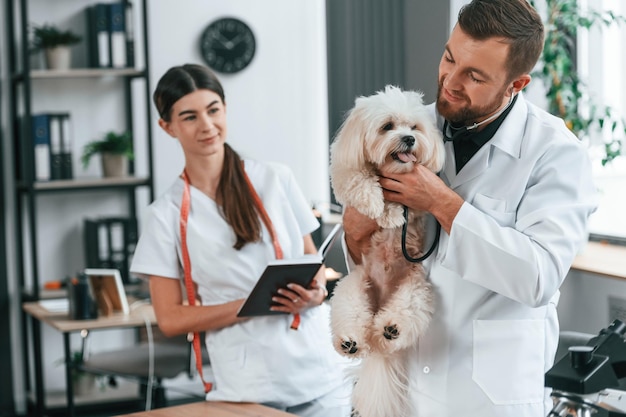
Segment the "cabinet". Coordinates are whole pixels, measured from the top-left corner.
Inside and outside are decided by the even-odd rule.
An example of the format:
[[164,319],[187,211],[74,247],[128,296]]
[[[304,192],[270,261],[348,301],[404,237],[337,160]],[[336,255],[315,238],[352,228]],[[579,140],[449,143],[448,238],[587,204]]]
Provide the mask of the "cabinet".
[[[10,101],[9,116],[13,124],[13,141],[4,148],[15,156],[14,200],[15,204],[15,247],[17,278],[23,301],[35,301],[51,296],[42,289],[45,282],[64,279],[85,267],[82,229],[84,218],[114,216],[136,218],[139,208],[144,207],[154,199],[149,62],[147,0],[6,0],[5,24],[9,55]],[[118,4],[131,13],[127,14],[126,31],[132,29],[132,42],[128,43],[132,56],[123,67],[92,67],[89,57],[87,9],[96,4]],[[69,114],[73,176],[67,179],[40,181],[35,175],[34,136],[31,129],[33,116],[40,113]],[[114,178],[102,178],[97,161],[92,161],[88,169],[83,169],[80,158],[84,145],[109,131],[132,132],[134,159],[129,163],[129,176]],[[37,61],[39,56],[29,52],[31,28],[51,23],[64,30],[69,29],[83,36],[81,42],[72,48],[71,68],[64,70],[49,70]],[[36,396],[37,414],[41,414],[45,406],[41,330],[37,324],[31,329],[24,329],[26,347],[33,350],[24,357],[32,356],[34,372],[31,380],[30,363],[25,363],[27,391]]]

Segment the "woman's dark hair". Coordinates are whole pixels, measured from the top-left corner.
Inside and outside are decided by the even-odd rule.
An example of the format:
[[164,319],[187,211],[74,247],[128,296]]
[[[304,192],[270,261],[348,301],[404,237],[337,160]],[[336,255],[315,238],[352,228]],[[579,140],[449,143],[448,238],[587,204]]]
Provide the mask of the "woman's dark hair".
[[[216,195],[217,203],[221,206],[222,214],[229,225],[233,228],[236,238],[234,248],[240,250],[246,243],[255,242],[261,240],[261,225],[252,194],[246,182],[243,163],[239,155],[225,142],[224,147],[224,162]],[[153,100],[161,118],[167,122],[171,122],[171,111],[173,106],[180,98],[197,90],[206,89],[216,93],[225,104],[225,97],[222,85],[214,73],[205,66],[194,64],[186,64],[181,66],[172,67],[161,77],[153,94]]]
[[474,0],[462,7],[458,16],[458,24],[463,31],[474,39],[483,40],[494,37],[503,38],[510,45],[506,66],[510,81],[522,74],[530,73],[540,56],[543,49],[544,37],[544,27],[540,15],[526,0]]

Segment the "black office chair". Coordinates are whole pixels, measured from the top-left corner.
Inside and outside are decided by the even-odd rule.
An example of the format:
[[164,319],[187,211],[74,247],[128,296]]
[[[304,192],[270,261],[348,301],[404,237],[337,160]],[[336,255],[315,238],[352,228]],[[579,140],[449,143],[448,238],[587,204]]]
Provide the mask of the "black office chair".
[[596,335],[581,332],[573,331],[561,331],[559,337],[558,345],[557,350],[555,357],[555,363],[564,357],[568,352],[569,347],[573,346],[577,346],[586,345],[589,340]]
[[[168,338],[159,331],[157,326],[151,326],[153,343],[151,348],[146,329],[142,330],[141,342],[130,347],[116,350],[96,353],[88,356],[81,367],[84,371],[100,375],[108,376],[113,382],[118,377],[135,380],[139,382],[142,395],[145,393],[147,408],[160,408],[168,405],[163,380],[176,378],[185,372],[191,379],[196,375],[195,356],[192,343],[188,342],[186,335]],[[209,357],[203,342],[202,347],[202,362],[204,366],[209,365]],[[150,353],[152,348],[153,364],[151,371],[150,367]]]

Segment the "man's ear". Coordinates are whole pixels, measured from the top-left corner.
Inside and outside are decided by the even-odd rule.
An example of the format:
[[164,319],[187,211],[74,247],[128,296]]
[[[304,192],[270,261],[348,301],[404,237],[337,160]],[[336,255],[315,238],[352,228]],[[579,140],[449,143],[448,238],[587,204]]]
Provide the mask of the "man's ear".
[[174,138],[176,138],[175,134],[174,133],[170,127],[170,124],[163,119],[161,117],[158,121],[159,126],[169,135]]
[[512,82],[512,88],[510,92],[512,95],[518,93],[523,89],[529,84],[531,80],[531,76],[528,74],[522,74],[514,80]]

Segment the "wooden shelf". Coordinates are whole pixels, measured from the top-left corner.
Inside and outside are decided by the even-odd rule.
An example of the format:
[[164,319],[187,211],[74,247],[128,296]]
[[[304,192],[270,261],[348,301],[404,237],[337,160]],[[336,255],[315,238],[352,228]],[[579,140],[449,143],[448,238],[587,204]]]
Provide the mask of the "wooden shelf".
[[[128,68],[91,68],[86,59],[78,67],[52,71],[34,64],[24,35],[32,24],[43,24],[45,19],[52,19],[51,24],[73,19],[88,21],[89,10],[97,2],[76,0],[52,3],[45,0],[7,0],[2,22],[6,30],[8,50],[9,102],[7,108],[9,124],[15,127],[13,157],[16,169],[9,183],[15,204],[13,239],[16,279],[20,289],[22,301],[29,300],[34,314],[44,314],[37,306],[38,300],[68,299],[65,290],[45,291],[41,278],[62,277],[70,270],[78,270],[73,246],[68,246],[56,237],[79,231],[86,231],[85,219],[127,220],[134,230],[123,230],[124,247],[119,249],[125,257],[139,231],[135,226],[139,210],[154,199],[151,100],[152,94],[149,83],[150,66],[147,0],[139,0],[132,2],[132,19],[126,23],[125,29],[134,29],[139,36],[133,40],[132,55],[123,50]],[[118,131],[130,131],[133,135],[133,148],[143,170],[136,170],[132,163],[127,177],[103,178],[81,171],[72,179],[36,181],[37,156],[47,156],[34,151],[35,137],[32,115],[40,112],[45,114],[66,113],[81,121],[62,130],[60,135],[82,138],[68,149],[75,158],[78,149],[103,126]],[[135,384],[130,396],[118,389],[110,388],[85,396],[68,396],[66,392],[52,393],[46,386],[45,369],[48,365],[44,354],[47,335],[35,318],[31,324],[21,323],[23,351],[30,353],[22,358],[23,383],[14,389],[25,393],[26,401],[34,403],[34,415],[38,417],[48,416],[47,407],[60,408],[57,415],[75,416],[75,405],[85,405],[85,411],[93,404],[115,402],[138,395]],[[71,352],[69,333],[79,331],[69,324],[69,312],[65,311],[45,320],[64,331],[64,354]],[[132,323],[128,317],[115,317],[113,323],[117,328],[145,326],[144,316]],[[51,148],[63,143],[57,137],[48,122],[48,138]],[[65,217],[57,223],[44,212],[53,206]],[[100,328],[108,323],[103,318],[91,321],[94,328]],[[88,41],[83,54],[97,54]],[[94,115],[102,119],[93,125],[88,118]],[[71,380],[65,371],[65,384],[72,384]],[[52,243],[46,242],[52,234],[56,239]],[[127,269],[126,262],[115,266]],[[107,245],[115,237],[108,234]],[[50,310],[63,310],[58,305]],[[95,262],[86,258],[84,264]],[[81,327],[87,325],[89,321],[82,321]],[[50,243],[60,248],[49,248]],[[72,265],[62,265],[70,260]]]
[[[106,188],[134,187],[139,186],[150,185],[150,180],[146,177],[136,177],[130,176],[128,177],[102,178],[89,178],[65,180],[59,180],[34,182],[32,187],[33,191],[40,192],[66,190],[64,191],[91,189]],[[27,190],[27,186],[21,182],[18,186],[22,191]]]
[[76,68],[78,69],[60,70],[34,70],[30,71],[30,79],[60,79],[83,78],[98,78],[107,76],[122,77],[128,77],[143,76],[145,71],[132,68],[113,68],[107,69],[93,68]]

